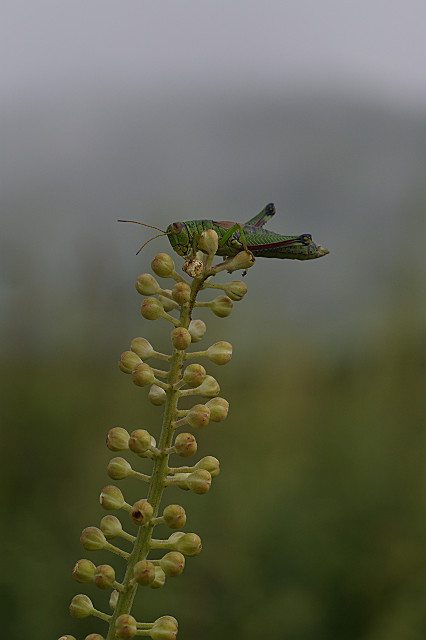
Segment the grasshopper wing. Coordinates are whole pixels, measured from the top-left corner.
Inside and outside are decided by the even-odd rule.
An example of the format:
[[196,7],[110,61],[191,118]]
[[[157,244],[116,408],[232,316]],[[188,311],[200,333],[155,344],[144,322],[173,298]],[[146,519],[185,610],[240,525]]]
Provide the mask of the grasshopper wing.
[[275,215],[276,211],[274,203],[268,203],[262,211],[245,223],[249,225],[257,227],[262,227]]

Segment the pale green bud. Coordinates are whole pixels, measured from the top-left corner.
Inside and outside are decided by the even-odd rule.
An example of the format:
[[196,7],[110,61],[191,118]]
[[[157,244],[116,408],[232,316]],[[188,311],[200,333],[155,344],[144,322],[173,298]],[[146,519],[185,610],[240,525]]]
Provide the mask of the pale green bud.
[[120,457],[116,457],[111,459],[107,467],[107,472],[109,476],[113,479],[118,480],[123,479],[129,476],[132,470],[131,466],[124,458]]
[[201,385],[197,389],[198,394],[204,397],[211,397],[216,396],[220,391],[220,387],[217,381],[210,375],[206,375]]
[[136,288],[138,292],[142,295],[149,296],[156,294],[161,289],[156,279],[150,274],[145,273],[138,276],[136,283]]
[[206,426],[209,422],[210,415],[210,411],[208,407],[204,404],[197,404],[192,407],[189,411],[186,417],[186,421],[191,427],[196,428],[202,428]]
[[154,581],[155,577],[155,565],[151,562],[147,560],[141,560],[135,564],[133,571],[133,575],[136,582],[142,586],[148,586]]
[[72,600],[69,608],[71,616],[80,619],[85,618],[92,614],[94,610],[93,605],[89,597],[84,594],[77,594]]
[[117,590],[113,590],[110,596],[109,601],[109,605],[112,610],[115,610],[117,603],[119,595],[119,593]]
[[231,281],[225,285],[225,289],[226,293],[231,300],[236,301],[241,301],[244,296],[247,292],[248,289],[246,284],[240,281]]
[[206,375],[206,370],[202,365],[194,363],[195,364],[189,364],[185,369],[183,375],[183,379],[186,385],[192,388],[198,387],[203,381]]
[[189,489],[193,492],[201,495],[206,493],[210,490],[212,478],[210,472],[202,468],[192,472],[186,480],[186,484]]
[[172,616],[168,615],[167,615],[159,617],[154,623],[154,627],[159,625],[165,621],[171,622],[177,631],[178,628],[178,623],[177,619]]
[[126,351],[122,353],[118,362],[118,365],[121,371],[128,374],[131,374],[134,367],[140,363],[141,363],[141,359],[137,354],[132,351]]
[[162,305],[165,311],[168,312],[176,308],[176,304],[172,298],[172,291],[169,289],[165,289],[167,290],[163,290],[164,295],[160,295],[159,294],[158,299]]
[[149,297],[144,299],[141,306],[141,313],[144,318],[150,320],[155,320],[164,316],[164,309],[162,305],[158,299],[151,297]]
[[177,327],[171,331],[171,340],[174,347],[179,350],[185,350],[191,343],[191,336],[188,330],[183,327]]
[[140,454],[146,452],[151,446],[151,436],[148,431],[142,429],[138,429],[133,431],[129,440],[129,447],[134,453]]
[[181,433],[176,436],[174,443],[174,447],[178,455],[185,458],[193,456],[197,450],[197,445],[196,438],[192,434],[188,433]]
[[164,572],[166,576],[171,577],[176,577],[182,573],[185,565],[185,559],[183,555],[179,552],[170,552],[164,555],[160,561],[160,565]]
[[158,253],[155,257],[151,264],[151,267],[155,274],[163,278],[171,277],[175,269],[174,263],[172,259],[168,254],[164,253]]
[[76,638],[74,636],[70,635],[65,635],[61,636],[58,640],[76,640]]
[[198,244],[199,249],[209,254],[216,254],[218,247],[218,236],[216,231],[212,229],[207,229],[209,230],[204,230],[201,234],[199,239]]
[[207,350],[207,355],[210,360],[216,364],[221,365],[226,364],[231,359],[232,353],[232,345],[228,342],[224,341],[220,341],[211,346]]
[[132,380],[135,385],[142,387],[154,384],[155,376],[153,370],[148,364],[142,362],[133,369],[132,374]]
[[172,504],[165,507],[163,511],[163,516],[165,524],[169,527],[173,529],[180,529],[185,525],[186,521],[186,515],[185,511],[183,507],[179,505]]
[[150,521],[152,517],[153,513],[153,507],[146,499],[142,499],[134,503],[130,516],[134,523],[140,526],[144,525]]
[[224,317],[229,316],[232,310],[233,304],[232,300],[226,296],[219,296],[214,299],[210,302],[210,307],[214,314],[220,317]]
[[191,557],[199,554],[202,549],[201,538],[196,534],[190,533],[185,534],[176,541],[174,545],[175,549],[179,551],[185,555]]
[[100,497],[100,503],[103,508],[107,510],[113,510],[122,508],[125,503],[124,498],[122,493],[118,487],[112,485],[108,485],[103,488]]
[[226,399],[220,397],[216,397],[209,400],[206,404],[210,410],[210,419],[215,422],[220,422],[226,419],[228,412],[229,408],[229,404]]
[[119,427],[115,427],[110,429],[107,435],[106,443],[108,448],[112,451],[128,450],[129,434],[124,428]]
[[189,488],[186,483],[186,481],[190,474],[188,472],[186,473],[176,473],[175,472],[174,477],[177,482],[177,486],[182,489],[185,490],[189,490]]
[[95,527],[86,527],[82,532],[80,537],[80,541],[82,545],[85,549],[90,551],[103,549],[106,543],[106,539],[104,535],[101,530]]
[[127,640],[132,638],[136,635],[137,631],[137,625],[136,621],[134,617],[128,614],[123,614],[117,618],[115,625],[115,637],[121,640]]
[[181,306],[189,301],[191,292],[191,288],[189,284],[185,282],[177,282],[174,286],[172,290],[172,294],[173,300]]
[[207,328],[205,322],[199,319],[191,320],[189,325],[188,330],[191,336],[192,342],[197,342],[201,340],[206,332]]
[[96,633],[94,633],[87,635],[85,638],[85,640],[106,640],[103,638],[105,637],[101,635]]
[[249,251],[240,251],[237,255],[230,259],[226,266],[226,270],[230,273],[234,271],[239,269],[246,270],[254,265],[255,261],[253,254]]
[[154,383],[150,388],[148,395],[148,397],[151,403],[156,406],[160,406],[164,404],[166,400],[166,391]]
[[179,539],[180,540],[183,536],[187,535],[184,532],[178,531],[170,535],[167,541],[170,546],[175,546]]
[[209,472],[212,477],[216,477],[220,472],[220,463],[218,459],[212,456],[206,456],[196,463],[195,467],[198,469],[203,469]]
[[153,581],[154,582],[151,582],[149,586],[154,589],[163,587],[165,583],[165,577],[166,577],[164,572],[161,568],[160,566],[155,566],[155,577]]
[[122,525],[120,521],[116,516],[110,515],[106,515],[101,519],[100,526],[101,530],[107,539],[113,538],[119,536],[123,530]]
[[141,337],[137,337],[132,340],[130,345],[131,351],[137,354],[141,360],[146,360],[152,356],[154,352],[152,345],[146,339]]
[[92,582],[94,577],[96,568],[94,564],[90,560],[86,559],[82,559],[77,561],[73,569],[72,574],[73,578],[79,583],[88,583]]
[[94,578],[94,582],[97,587],[104,590],[111,588],[114,583],[115,579],[115,572],[112,566],[105,564],[97,566]]
[[175,640],[177,635],[177,628],[170,621],[165,621],[158,624],[159,625],[155,624],[153,628],[151,629],[150,634],[152,640]]

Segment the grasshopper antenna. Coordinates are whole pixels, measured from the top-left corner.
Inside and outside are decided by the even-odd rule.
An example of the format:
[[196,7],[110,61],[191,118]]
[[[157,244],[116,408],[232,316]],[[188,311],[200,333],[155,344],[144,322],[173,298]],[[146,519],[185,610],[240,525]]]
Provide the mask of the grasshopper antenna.
[[137,221],[119,219],[118,222],[123,222],[139,224],[146,227],[154,229],[161,232],[161,233],[151,238],[144,243],[139,249],[136,253],[137,256],[140,252],[150,241],[155,239],[164,235],[169,235],[170,233],[171,232],[166,232],[159,228],[148,224]]

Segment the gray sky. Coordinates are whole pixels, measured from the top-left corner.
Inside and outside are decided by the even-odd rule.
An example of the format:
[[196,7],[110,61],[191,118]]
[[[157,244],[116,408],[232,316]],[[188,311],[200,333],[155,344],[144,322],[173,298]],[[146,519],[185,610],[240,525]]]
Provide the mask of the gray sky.
[[272,85],[285,89],[287,82],[297,80],[301,85],[326,82],[353,87],[362,86],[392,101],[423,107],[426,101],[425,43],[426,23],[426,1],[418,0],[295,0],[291,2],[274,0],[161,0],[113,0],[32,1],[9,0],[1,2],[0,38],[0,93],[3,102],[20,100],[27,94],[48,94],[66,85],[95,88],[114,87],[117,92],[143,86],[180,92],[207,84],[227,86],[231,83],[239,89]]

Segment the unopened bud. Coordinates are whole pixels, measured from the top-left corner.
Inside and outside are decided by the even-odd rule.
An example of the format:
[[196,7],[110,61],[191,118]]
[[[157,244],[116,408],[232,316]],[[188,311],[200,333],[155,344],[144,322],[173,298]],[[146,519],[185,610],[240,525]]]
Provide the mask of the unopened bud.
[[198,244],[199,249],[209,254],[216,254],[218,247],[218,236],[215,230],[211,229],[207,229],[209,230],[204,230],[201,234],[199,239]]
[[149,586],[154,589],[163,587],[165,583],[165,577],[166,577],[164,572],[161,568],[160,566],[155,566],[155,577],[153,581],[154,582],[151,582]]
[[220,391],[220,387],[217,381],[211,375],[206,375],[201,385],[197,389],[198,394],[204,397],[212,397],[216,396]]
[[131,351],[137,354],[141,360],[146,360],[153,356],[154,350],[152,346],[147,339],[141,337],[137,337],[132,340],[130,345]]
[[179,505],[172,504],[165,507],[163,511],[163,516],[165,524],[169,527],[173,529],[180,529],[185,525],[186,521],[186,515],[185,511],[183,507]]
[[94,578],[94,582],[97,587],[101,589],[107,589],[111,588],[114,583],[115,579],[115,572],[112,566],[106,564],[97,566]]
[[179,488],[185,490],[189,490],[189,488],[187,485],[186,481],[190,474],[189,472],[183,473],[175,473],[174,475],[174,479],[176,483]]
[[177,635],[178,628],[176,624],[168,620],[161,620],[160,622],[156,621],[150,632],[151,640],[175,640]]
[[188,330],[183,327],[177,327],[171,331],[171,340],[174,347],[179,350],[185,350],[191,343],[191,336]]
[[155,384],[153,384],[150,388],[148,395],[148,397],[151,403],[156,406],[160,406],[164,404],[166,400],[166,393],[164,389]]
[[155,376],[153,370],[148,364],[142,362],[133,369],[132,374],[132,380],[136,385],[142,387],[154,384]]
[[240,281],[231,281],[225,285],[225,289],[226,293],[231,300],[236,301],[241,301],[244,296],[247,292],[248,289],[246,284]]
[[159,294],[158,299],[162,305],[165,311],[168,312],[176,308],[176,304],[174,300],[172,298],[172,292],[170,289],[166,289],[162,291],[164,295],[160,295]]
[[230,273],[234,271],[239,269],[246,270],[254,265],[255,261],[253,254],[249,251],[241,251],[235,256],[227,262],[226,266],[226,270]]
[[162,305],[158,299],[151,297],[149,297],[144,299],[141,306],[141,313],[144,318],[150,320],[155,320],[164,316],[164,309]]
[[128,374],[132,373],[133,368],[141,362],[140,358],[137,354],[132,351],[126,351],[122,353],[118,362],[118,365],[121,371]]
[[210,419],[215,422],[220,422],[226,419],[228,412],[229,408],[229,404],[226,399],[220,397],[216,397],[209,400],[206,404],[210,410]]
[[88,617],[94,611],[93,605],[89,597],[84,594],[77,594],[72,600],[69,608],[71,616],[80,619]]
[[123,479],[129,476],[132,470],[131,465],[124,458],[120,457],[115,457],[108,462],[107,471],[108,475],[113,479],[118,480]]
[[189,284],[185,282],[177,282],[174,286],[172,290],[172,294],[173,300],[181,306],[189,301],[191,292],[191,288]]
[[86,559],[82,559],[77,561],[73,569],[72,574],[73,578],[79,583],[87,583],[92,582],[94,577],[96,568],[94,564],[90,560]]
[[187,533],[178,539],[174,545],[175,549],[179,551],[185,555],[191,557],[199,554],[202,548],[201,539],[197,534],[191,533]]
[[85,549],[90,551],[103,549],[106,543],[106,539],[104,535],[101,530],[95,527],[86,527],[82,532],[80,537],[80,541],[82,545]]
[[138,276],[136,283],[136,288],[138,292],[142,295],[149,296],[156,294],[161,289],[156,279],[150,274],[145,273]]
[[203,381],[206,375],[206,370],[202,365],[194,363],[187,366],[184,371],[183,375],[183,379],[186,385],[192,388],[198,387]]
[[155,577],[155,565],[151,562],[147,560],[141,560],[135,564],[133,571],[133,575],[136,582],[142,586],[148,586],[154,581]]
[[196,469],[204,469],[210,473],[211,477],[215,477],[219,475],[220,469],[220,463],[218,459],[213,456],[206,456],[199,461],[195,464]]
[[203,469],[198,469],[192,472],[186,480],[187,487],[194,493],[202,495],[206,493],[210,490],[212,478],[211,474],[207,470]]
[[207,350],[207,356],[210,360],[216,364],[221,365],[226,364],[231,359],[232,353],[232,345],[228,342],[224,341],[220,341],[211,346]]
[[113,485],[108,485],[103,488],[100,497],[100,503],[103,508],[107,510],[113,510],[122,508],[125,503],[123,495],[119,488]]
[[144,525],[150,521],[152,517],[153,513],[153,508],[149,502],[145,499],[141,499],[134,504],[130,513],[130,516],[134,523],[140,526]]
[[208,407],[204,404],[197,404],[192,407],[189,411],[186,417],[186,421],[191,427],[196,428],[202,428],[206,426],[209,422],[210,415],[210,411]]
[[175,452],[180,456],[185,458],[193,456],[197,450],[197,445],[196,438],[192,434],[188,433],[181,433],[176,436],[174,443]]
[[214,299],[210,302],[210,307],[214,314],[220,317],[224,317],[229,316],[232,310],[233,304],[232,300],[226,296],[219,296]]
[[192,342],[197,342],[201,340],[206,332],[207,328],[205,323],[201,319],[191,320],[188,328],[189,334],[190,332]]
[[120,521],[116,516],[110,515],[106,515],[101,519],[100,526],[101,530],[107,539],[113,538],[120,535],[122,531],[122,525]]
[[104,636],[101,635],[96,633],[92,633],[92,634],[87,635],[84,640],[105,640]]
[[107,435],[106,443],[108,448],[112,451],[119,451],[128,449],[129,433],[123,428],[119,427],[115,427],[110,429]]
[[148,450],[151,446],[151,436],[148,431],[142,429],[138,429],[133,431],[129,440],[129,448],[135,453],[139,454],[143,453]]
[[117,618],[115,625],[115,637],[121,640],[127,640],[132,638],[136,635],[137,631],[137,625],[136,621],[134,617],[128,614],[123,614]]
[[75,640],[77,639],[73,636],[68,634],[67,635],[63,635],[57,640]]
[[192,260],[186,261],[182,267],[182,270],[186,273],[192,278],[200,278],[204,270],[204,266],[202,261],[194,258]]
[[109,605],[112,610],[115,610],[117,603],[119,595],[119,593],[117,590],[113,590],[110,596],[109,601]]
[[174,263],[172,259],[168,254],[164,253],[158,253],[155,257],[151,264],[151,267],[155,274],[163,278],[171,277],[175,269]]
[[160,565],[167,577],[176,577],[182,573],[185,565],[185,559],[183,555],[179,552],[170,552],[164,555],[160,561]]

